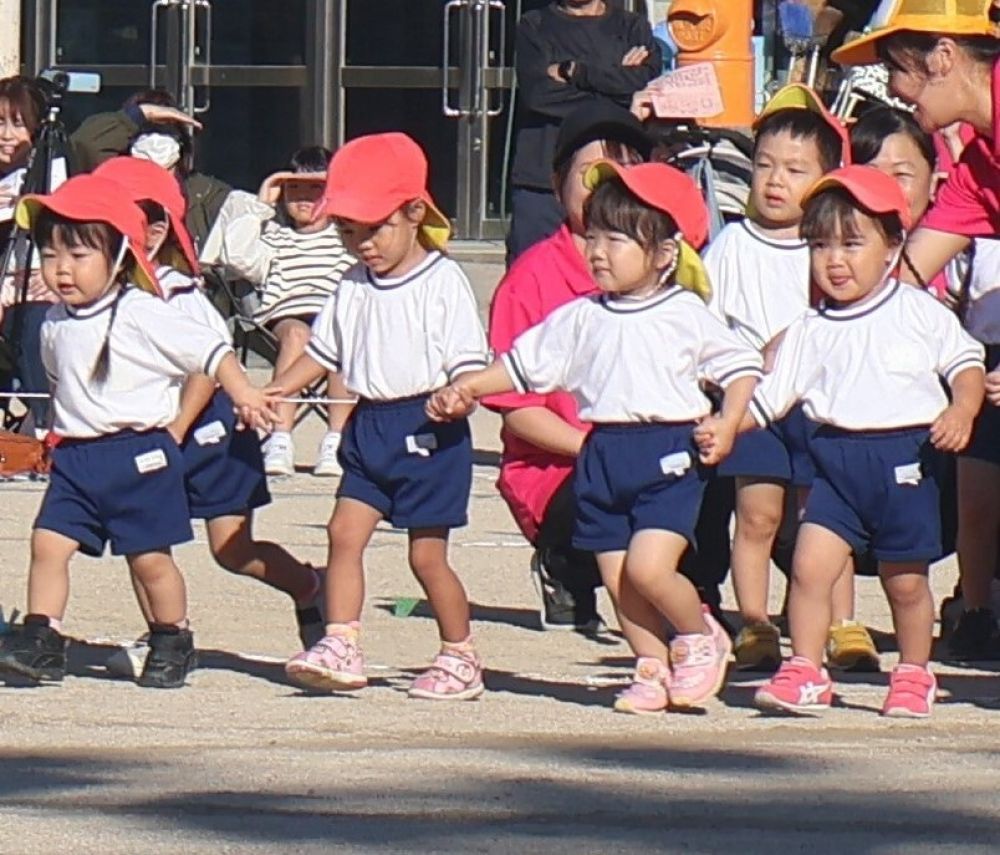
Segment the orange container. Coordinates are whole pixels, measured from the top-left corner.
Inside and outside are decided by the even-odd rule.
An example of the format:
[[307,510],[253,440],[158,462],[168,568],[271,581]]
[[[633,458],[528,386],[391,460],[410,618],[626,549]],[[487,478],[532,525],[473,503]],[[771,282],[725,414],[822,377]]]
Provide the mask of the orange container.
[[753,0],[672,0],[667,17],[668,26],[678,49],[677,65],[681,67],[709,61],[714,66],[722,94],[724,109],[718,116],[698,120],[700,124],[713,127],[750,128],[754,118],[754,62],[752,48]]

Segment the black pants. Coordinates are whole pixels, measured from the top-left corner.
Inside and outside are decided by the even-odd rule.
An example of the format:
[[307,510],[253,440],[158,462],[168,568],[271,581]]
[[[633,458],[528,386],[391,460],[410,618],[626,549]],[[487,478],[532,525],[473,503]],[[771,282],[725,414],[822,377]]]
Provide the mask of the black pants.
[[511,214],[510,227],[507,238],[507,266],[509,267],[519,255],[539,241],[555,233],[566,217],[561,205],[551,191],[522,187],[513,187],[511,193]]

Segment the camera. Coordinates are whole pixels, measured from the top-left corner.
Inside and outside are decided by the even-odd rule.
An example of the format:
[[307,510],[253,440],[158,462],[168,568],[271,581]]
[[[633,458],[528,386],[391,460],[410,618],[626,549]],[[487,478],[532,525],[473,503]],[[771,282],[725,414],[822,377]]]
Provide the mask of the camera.
[[37,85],[50,105],[59,103],[65,94],[98,94],[101,89],[101,75],[96,73],[47,68],[40,72],[35,80]]

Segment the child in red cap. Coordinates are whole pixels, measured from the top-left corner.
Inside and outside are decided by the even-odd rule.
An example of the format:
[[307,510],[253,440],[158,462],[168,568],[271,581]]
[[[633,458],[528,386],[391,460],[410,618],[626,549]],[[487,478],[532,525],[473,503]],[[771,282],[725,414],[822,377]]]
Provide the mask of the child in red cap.
[[[699,385],[706,381],[725,389],[719,426],[731,445],[761,371],[762,357],[715,318],[705,305],[707,282],[694,246],[704,239],[708,215],[695,185],[686,175],[662,163],[623,167],[606,160],[590,168],[587,183],[597,187],[585,206],[588,263],[602,294],[568,302],[518,337],[490,368],[460,378],[432,398],[428,411],[436,418],[448,419],[465,414],[479,397],[511,391],[546,393],[559,388],[573,393],[580,402],[580,417],[593,425],[574,469],[576,512],[573,547],[596,553],[604,584],[615,602],[623,631],[637,658],[633,682],[615,701],[615,710],[637,714],[659,713],[671,705],[679,708],[699,706],[718,693],[724,681],[731,644],[726,633],[700,601],[695,587],[677,570],[682,556],[692,543],[707,476],[705,465],[715,464],[729,452],[724,439],[699,461],[692,434],[697,421],[709,415],[713,406]],[[668,620],[676,634],[667,649],[664,639]]]
[[[184,457],[189,510],[192,519],[204,519],[211,555],[225,569],[260,580],[291,596],[296,606],[296,617],[303,643],[307,646],[321,638],[323,622],[317,603],[321,587],[318,574],[275,543],[254,540],[252,533],[253,510],[270,502],[259,439],[254,431],[237,430],[232,400],[213,380],[201,374],[186,379],[177,402],[177,415],[168,429],[180,446]],[[227,343],[232,340],[225,321],[203,293],[196,278],[200,268],[184,223],[186,204],[175,177],[151,161],[125,156],[104,161],[93,173],[121,184],[126,196],[137,204],[147,215],[146,252],[157,266],[156,273],[164,299],[179,310],[216,331]],[[145,650],[141,643],[131,648],[129,657],[109,660],[109,668],[143,660]]]
[[429,669],[415,680],[409,691],[412,698],[469,700],[483,693],[482,667],[471,640],[468,597],[446,558],[449,529],[466,524],[472,472],[472,451],[468,422],[463,418],[447,425],[431,423],[423,411],[428,395],[460,375],[487,365],[485,337],[472,291],[460,267],[443,254],[451,227],[427,191],[427,161],[418,144],[402,133],[387,133],[358,138],[344,145],[331,160],[326,188],[315,214],[335,217],[346,247],[360,262],[348,271],[314,323],[306,353],[274,382],[278,388],[293,393],[331,370],[340,373],[348,390],[360,399],[345,428],[338,454],[343,473],[329,526],[330,546],[326,591],[327,637],[290,660],[285,670],[295,682],[320,690],[357,689],[367,684],[359,639],[364,583],[362,555],[378,523],[384,519],[409,532],[409,564],[426,593],[438,623],[443,647]]
[[76,551],[100,556],[109,540],[112,553],[125,555],[131,570],[148,594],[150,621],[149,653],[138,681],[141,686],[171,688],[182,686],[195,660],[193,637],[188,625],[185,586],[169,548],[192,538],[181,453],[166,429],[176,415],[176,401],[169,388],[199,371],[217,379],[240,407],[271,417],[265,396],[250,386],[228,342],[216,332],[141,289],[159,290],[143,247],[146,222],[141,210],[126,198],[118,184],[89,174],[71,179],[49,196],[26,196],[15,209],[19,226],[30,228],[40,252],[42,277],[61,302],[50,310],[41,332],[42,358],[52,385],[54,447],[51,479],[33,527],[27,615],[23,625],[0,642],[0,668],[38,680],[61,680],[65,672],[65,641],[60,629],[67,601],[69,560]]
[[[929,562],[941,557],[939,494],[935,476],[936,454],[960,451],[967,443],[984,394],[983,348],[962,329],[956,317],[929,294],[901,284],[894,277],[911,217],[898,182],[870,166],[850,166],[833,172],[812,187],[805,197],[802,233],[809,245],[812,279],[825,296],[822,302],[788,327],[771,373],[765,376],[750,406],[753,419],[762,427],[781,418],[799,401],[811,425],[810,451],[817,471],[799,530],[789,602],[789,614],[793,656],[755,696],[758,706],[797,713],[822,711],[832,703],[832,683],[822,663],[834,585],[851,554],[869,549],[876,558],[893,613],[900,655],[882,711],[887,716],[927,717],[935,700],[936,682],[928,668],[934,615],[927,575]],[[697,431],[701,447],[712,448],[714,425],[710,419]],[[951,405],[940,382],[943,377],[951,387]]]

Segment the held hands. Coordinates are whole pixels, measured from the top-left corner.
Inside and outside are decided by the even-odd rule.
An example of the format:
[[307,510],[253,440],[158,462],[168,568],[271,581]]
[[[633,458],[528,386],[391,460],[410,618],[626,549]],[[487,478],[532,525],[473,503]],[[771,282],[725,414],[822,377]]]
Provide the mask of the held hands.
[[976,413],[958,404],[952,404],[941,413],[931,426],[930,431],[930,439],[934,447],[940,451],[956,453],[964,449],[971,438],[972,428]]
[[476,401],[469,391],[460,384],[456,383],[442,388],[430,396],[425,409],[427,415],[431,420],[441,422],[464,418],[473,412],[476,406]]
[[278,415],[275,408],[284,394],[283,390],[273,387],[262,389],[247,384],[245,389],[238,394],[231,397],[242,428],[254,429],[259,428],[269,432],[278,419]]
[[704,418],[694,430],[694,438],[699,450],[699,460],[706,465],[716,465],[726,458],[731,452],[736,438],[738,426],[727,420],[717,415],[711,415]]
[[985,378],[985,388],[987,401],[994,406],[1000,406],[1000,370],[988,372]]

